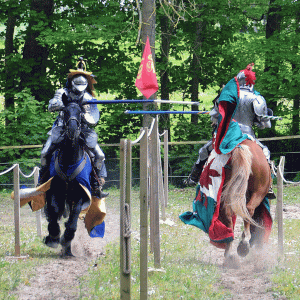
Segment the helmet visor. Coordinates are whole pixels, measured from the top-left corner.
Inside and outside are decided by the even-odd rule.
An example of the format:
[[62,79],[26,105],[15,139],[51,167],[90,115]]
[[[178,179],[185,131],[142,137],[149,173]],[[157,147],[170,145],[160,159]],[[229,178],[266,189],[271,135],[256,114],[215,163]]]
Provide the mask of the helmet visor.
[[75,77],[72,81],[72,85],[73,89],[78,91],[80,92],[84,91],[87,87],[88,86],[88,82],[86,78],[83,76],[78,76],[80,77]]

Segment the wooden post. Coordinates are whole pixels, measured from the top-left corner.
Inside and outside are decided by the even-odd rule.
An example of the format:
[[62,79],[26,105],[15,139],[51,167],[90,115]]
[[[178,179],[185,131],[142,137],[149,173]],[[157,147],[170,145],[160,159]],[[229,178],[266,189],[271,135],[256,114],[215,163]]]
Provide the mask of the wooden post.
[[131,173],[132,164],[131,151],[131,141],[129,140],[121,139],[120,146],[120,203],[120,299],[124,299],[128,300],[131,299],[131,291],[130,293],[131,285],[131,250],[130,227],[131,218],[130,213],[130,207],[131,185],[132,176]]
[[168,130],[165,130],[164,133],[164,189],[165,203],[165,207],[167,207],[168,203]]
[[145,131],[140,143],[140,300],[146,300],[148,297],[148,235],[148,202],[149,198],[148,181],[148,161],[149,157],[148,152],[148,128],[144,127]]
[[[147,37],[149,37],[150,46],[152,55],[152,58],[155,66],[155,37],[156,15],[156,1],[154,0],[143,0],[142,2],[141,15],[142,20],[141,21],[141,41],[143,45],[142,48],[142,53],[144,52],[144,48],[146,43]],[[143,127],[149,127],[151,123],[151,116],[147,114],[143,114]],[[143,103],[143,110],[149,110],[148,107],[152,104],[148,103]],[[148,99],[152,100],[156,99],[156,93],[155,93]],[[155,107],[157,107],[157,105],[155,102]],[[146,99],[144,96],[144,100]]]
[[[36,211],[36,216],[37,230],[37,234],[41,239],[42,235],[41,220],[41,210],[37,210],[39,211]],[[39,168],[36,167],[35,169],[34,176],[34,186],[36,187],[38,183],[39,173]]]
[[283,179],[284,169],[285,157],[281,156],[280,161],[277,172],[277,202],[276,211],[277,215],[278,231],[278,252],[281,257],[283,254]]
[[159,210],[159,206],[158,183],[158,157],[159,140],[158,125],[158,116],[156,116],[153,131],[153,140],[151,141],[153,149],[152,166],[153,174],[153,178],[152,182],[153,186],[151,187],[153,190],[153,220],[154,226],[153,239],[154,245],[153,243],[154,249],[154,267],[156,268],[160,268],[160,241]]
[[153,163],[154,165],[153,158],[154,154],[153,143],[153,130],[152,130],[149,137],[148,149],[149,157],[149,198],[150,218],[150,249],[151,253],[154,253],[154,230],[155,226],[154,221],[154,211],[155,213],[154,204],[154,192],[153,185],[154,187],[154,182]]
[[19,177],[19,166],[20,165],[16,164],[13,170],[14,182],[14,213],[15,233],[15,255],[16,257],[20,257],[20,199],[19,182],[20,178]]
[[161,153],[160,140],[159,137],[157,142],[158,146],[158,150],[157,155],[158,155],[157,159],[158,163],[158,190],[159,202],[161,206],[161,218],[164,222],[166,220],[165,205],[164,185],[162,170]]

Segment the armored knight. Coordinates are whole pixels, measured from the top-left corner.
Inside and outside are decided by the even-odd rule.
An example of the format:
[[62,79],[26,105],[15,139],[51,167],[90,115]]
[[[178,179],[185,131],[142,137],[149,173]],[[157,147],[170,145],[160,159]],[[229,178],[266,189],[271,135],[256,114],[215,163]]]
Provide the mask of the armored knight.
[[94,85],[96,82],[91,72],[87,72],[84,61],[81,57],[80,60],[77,64],[77,70],[71,70],[67,77],[67,83],[65,88],[58,89],[55,93],[54,97],[49,101],[48,110],[50,112],[60,112],[49,133],[49,137],[44,146],[41,152],[41,167],[40,171],[39,184],[44,183],[47,179],[51,160],[53,152],[58,148],[55,138],[52,134],[53,128],[57,126],[63,126],[63,110],[66,104],[70,102],[76,102],[81,105],[83,112],[83,119],[81,129],[85,138],[86,146],[93,163],[95,172],[94,171],[91,177],[91,187],[92,195],[100,198],[107,197],[109,194],[102,191],[102,187],[105,181],[104,179],[107,175],[106,169],[104,164],[105,156],[97,142],[93,143],[87,141],[97,139],[97,133],[89,126],[94,126],[99,122],[100,114],[96,104],[89,104],[89,101],[93,99],[94,93]]
[[[233,119],[237,121],[242,132],[255,139],[258,145],[260,145],[264,153],[269,164],[271,164],[270,157],[270,150],[256,138],[253,128],[254,125],[260,129],[271,128],[271,121],[267,116],[272,116],[273,114],[272,110],[268,108],[264,97],[260,95],[260,93],[254,90],[255,79],[255,74],[252,70],[253,64],[249,64],[246,69],[240,71],[236,76],[239,86],[239,102]],[[190,174],[184,183],[191,186],[196,185],[199,180],[203,167],[210,153],[213,149],[213,144],[211,140],[199,150],[199,155],[197,160],[193,166]],[[217,103],[218,105],[218,96],[214,101],[214,107],[210,113],[211,119],[213,126],[217,125],[219,113]],[[271,199],[275,199],[275,195],[271,188],[267,196]]]

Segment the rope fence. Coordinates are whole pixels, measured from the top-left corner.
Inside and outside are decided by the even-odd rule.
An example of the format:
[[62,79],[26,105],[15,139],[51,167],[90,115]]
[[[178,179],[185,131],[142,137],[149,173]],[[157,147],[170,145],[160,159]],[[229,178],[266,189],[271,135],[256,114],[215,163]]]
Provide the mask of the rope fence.
[[[15,258],[25,258],[21,256],[20,249],[21,242],[20,241],[20,185],[20,175],[26,178],[34,177],[34,185],[37,186],[39,173],[39,167],[34,167],[33,171],[29,175],[25,175],[20,169],[19,164],[15,164],[4,171],[0,173],[0,176],[4,175],[12,171],[13,171],[13,175],[14,197],[14,214],[15,236]],[[41,219],[41,210],[37,210],[36,213],[37,235],[42,238]]]
[[[160,241],[159,218],[165,219],[165,208],[168,202],[168,164],[169,166],[168,147],[173,143],[168,142],[168,130],[159,135],[158,128],[158,119],[157,117],[152,120],[150,128],[142,128],[137,139],[133,141],[129,139],[122,139],[119,144],[120,150],[120,272],[121,276],[120,281],[121,299],[130,299],[131,273],[131,208],[130,203],[132,184],[132,146],[140,146],[140,255],[140,299],[147,299],[148,291],[148,210],[150,207],[150,246],[151,250],[154,254],[154,266],[160,269]],[[20,169],[19,164],[15,164],[6,170],[1,172],[0,176],[4,175],[13,171],[14,199],[15,245],[15,257],[20,259],[20,175],[25,178],[30,178],[34,175],[34,185],[36,186],[38,182],[39,168],[35,167],[29,175],[24,174]],[[284,178],[284,172],[285,156],[281,156],[277,168],[274,163],[271,164],[272,170],[277,179],[277,194],[276,213],[275,217],[278,223],[278,251],[279,255],[283,255],[283,191],[284,184],[299,184],[300,182],[295,182],[289,181]],[[42,237],[41,226],[41,209],[36,214],[38,236]],[[162,167],[161,148],[162,144],[164,147],[164,173]],[[163,143],[159,140],[163,137]]]
[[120,249],[120,289],[121,299],[130,299],[131,273],[130,262],[131,258],[130,237],[130,196],[132,185],[132,146],[139,144],[140,148],[140,299],[147,299],[148,295],[148,209],[150,220],[150,247],[153,254],[155,269],[160,268],[160,218],[165,221],[165,208],[167,204],[168,186],[168,174],[166,171],[163,178],[161,159],[161,145],[160,138],[164,136],[164,158],[166,169],[168,165],[167,157],[168,151],[168,142],[167,144],[168,135],[166,131],[160,136],[158,132],[158,119],[157,117],[152,120],[150,128],[145,127],[140,130],[140,136],[134,141],[127,139],[122,139],[120,145]]

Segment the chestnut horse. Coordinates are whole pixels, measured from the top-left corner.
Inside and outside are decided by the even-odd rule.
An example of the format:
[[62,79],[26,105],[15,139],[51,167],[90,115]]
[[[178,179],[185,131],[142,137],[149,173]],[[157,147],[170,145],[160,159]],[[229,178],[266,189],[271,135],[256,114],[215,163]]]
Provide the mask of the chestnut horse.
[[[255,243],[258,247],[262,245],[265,231],[263,227],[265,226],[264,222],[259,218],[254,219],[257,208],[260,207],[269,190],[271,183],[271,173],[270,168],[261,147],[255,141],[249,140],[245,140],[233,150],[230,163],[230,168],[225,171],[225,180],[221,196],[219,215],[219,220],[228,227],[234,230],[234,226],[235,216],[240,216],[244,221],[244,230],[242,234],[242,239],[237,249],[238,254],[243,257],[247,255],[251,246]],[[235,268],[239,267],[239,261],[233,251],[233,241],[226,243],[225,250],[225,266]]]

